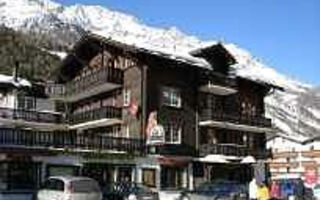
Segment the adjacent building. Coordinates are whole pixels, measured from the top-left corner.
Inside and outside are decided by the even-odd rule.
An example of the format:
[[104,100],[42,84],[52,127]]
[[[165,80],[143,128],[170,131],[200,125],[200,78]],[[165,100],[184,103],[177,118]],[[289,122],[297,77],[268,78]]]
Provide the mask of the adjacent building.
[[[303,141],[296,140],[291,137],[277,136],[269,139],[267,143],[267,147],[272,149],[272,153],[273,157],[269,159],[270,173],[273,178],[280,177],[291,176],[296,177],[300,177],[305,180],[306,185],[312,187],[319,183],[319,176],[320,156],[319,158],[320,146],[319,137],[317,136],[307,139]],[[311,174],[314,178],[313,183],[308,183],[307,179]]]

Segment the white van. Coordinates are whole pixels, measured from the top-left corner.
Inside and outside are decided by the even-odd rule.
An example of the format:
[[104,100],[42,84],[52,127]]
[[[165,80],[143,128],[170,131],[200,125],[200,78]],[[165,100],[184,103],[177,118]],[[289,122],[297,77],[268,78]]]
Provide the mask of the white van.
[[59,176],[55,176],[49,178],[44,184],[42,188],[38,191],[37,200],[102,200],[102,194],[100,188],[98,184],[95,180],[85,177]]

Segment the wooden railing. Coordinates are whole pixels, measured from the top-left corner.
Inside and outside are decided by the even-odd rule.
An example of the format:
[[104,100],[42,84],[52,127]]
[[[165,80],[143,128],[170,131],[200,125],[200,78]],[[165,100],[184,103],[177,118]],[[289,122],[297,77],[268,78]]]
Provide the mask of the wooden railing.
[[200,121],[214,120],[217,121],[225,122],[229,122],[237,124],[243,124],[252,126],[265,127],[271,127],[271,119],[266,118],[263,116],[258,116],[242,115],[238,113],[225,113],[220,111],[216,111],[209,109],[205,109],[201,111],[200,116]]
[[27,148],[46,150],[65,149],[78,151],[79,150],[83,151],[84,150],[101,151],[108,150],[134,152],[143,152],[144,146],[143,140],[139,139],[117,137],[107,136],[102,134],[80,135],[75,133],[67,132],[63,133],[49,132],[43,132],[31,130],[24,130],[1,128],[0,131],[0,148],[9,148],[11,149],[15,147],[22,148]]
[[237,83],[236,79],[230,77],[221,73],[210,71],[205,71],[200,74],[200,84],[205,85],[203,84],[208,84],[210,81],[210,84],[215,85],[217,85],[230,88],[236,89],[237,85]]
[[245,157],[250,155],[255,157],[256,158],[262,158],[260,159],[266,158],[271,156],[270,151],[266,149],[250,149],[247,147],[243,145],[233,144],[202,144],[201,146],[200,144],[199,155],[201,156],[205,156],[211,154],[215,154],[229,156]]
[[96,70],[89,71],[84,75],[80,75],[76,77],[71,81],[65,84],[58,84],[50,83],[46,84],[46,94],[51,97],[66,97],[70,96],[84,92],[89,89],[91,89],[106,83],[110,83],[122,85],[123,84],[124,76],[123,72],[121,69],[109,67],[105,67],[105,68],[96,69]]
[[35,122],[48,123],[56,123],[58,124],[63,122],[64,121],[62,115],[60,114],[46,112],[42,112],[30,110],[17,109],[5,108],[0,108],[0,118],[7,119],[18,120],[22,120]]
[[122,109],[120,108],[109,106],[105,107],[101,107],[101,108],[83,112],[81,113],[76,113],[71,115],[69,119],[70,123],[72,124],[76,124],[85,122],[90,121],[97,120],[105,118],[121,118]]
[[79,76],[75,78],[70,83],[69,81],[66,85],[66,95],[71,96],[69,95],[77,94],[89,89],[96,87],[105,83],[109,83],[120,84],[120,86],[123,82],[123,78],[124,76],[122,70],[117,68],[105,67],[107,68],[101,68],[90,72],[84,76]]

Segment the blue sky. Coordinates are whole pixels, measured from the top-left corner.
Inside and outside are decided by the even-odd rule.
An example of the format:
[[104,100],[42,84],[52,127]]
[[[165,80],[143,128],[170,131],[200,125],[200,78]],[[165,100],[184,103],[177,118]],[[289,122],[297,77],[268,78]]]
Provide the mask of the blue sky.
[[173,26],[177,27],[184,32],[194,35],[204,40],[219,39],[223,38],[226,42],[233,42],[249,50],[256,56],[260,58],[265,62],[279,71],[299,80],[320,86],[320,66],[319,62],[320,54],[320,0],[55,0],[66,5],[78,4],[99,5],[115,10],[124,12],[135,16],[148,25],[167,28]]

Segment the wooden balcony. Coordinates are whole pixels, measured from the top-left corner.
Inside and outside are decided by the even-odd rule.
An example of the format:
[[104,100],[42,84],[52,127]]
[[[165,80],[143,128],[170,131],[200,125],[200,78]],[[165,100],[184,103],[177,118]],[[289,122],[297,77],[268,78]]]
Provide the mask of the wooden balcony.
[[86,98],[90,96],[115,89],[122,86],[124,77],[123,71],[120,69],[108,67],[106,68],[102,68],[95,70],[89,71],[87,74],[76,77],[72,81],[67,83],[65,87],[65,92],[66,100],[71,101],[76,101],[80,99]]
[[68,132],[61,133],[55,132],[44,132],[29,130],[24,130],[12,129],[0,128],[0,149],[3,151],[7,150],[11,152],[20,150],[23,151],[27,150],[44,151],[56,151],[85,152],[89,151],[98,152],[106,152],[111,151],[136,153],[143,152],[144,148],[144,144],[143,140],[130,138],[113,137],[103,133],[98,134],[84,135],[78,135],[74,133]]
[[4,108],[0,108],[0,117],[1,121],[5,121],[12,122],[12,120],[19,120],[32,122],[43,123],[48,123],[59,124],[63,122],[64,121],[62,115],[57,113],[43,112],[28,110],[18,109]]
[[220,111],[216,112],[214,110],[208,109],[204,109],[200,114],[200,126],[207,126],[225,128],[229,129],[246,131],[259,132],[270,132],[272,131],[271,126],[272,128],[271,119],[266,118],[263,116],[254,116],[242,115],[238,113],[224,113]]
[[228,95],[233,94],[237,92],[237,84],[236,80],[227,76],[226,75],[215,72],[209,71],[205,71],[200,74],[200,84],[199,91],[204,92],[210,93],[218,95]]
[[121,119],[122,112],[122,108],[120,108],[109,106],[104,106],[106,107],[101,107],[101,108],[83,112],[81,113],[76,113],[71,115],[69,119],[71,125],[72,124],[78,124],[93,121],[104,119],[112,119],[116,118],[117,119]]
[[212,154],[230,156],[241,157],[250,156],[254,156],[254,157],[259,159],[263,159],[267,158],[271,156],[270,151],[266,149],[250,149],[247,147],[243,145],[233,144],[201,144],[199,150],[199,154],[200,156],[204,156]]

